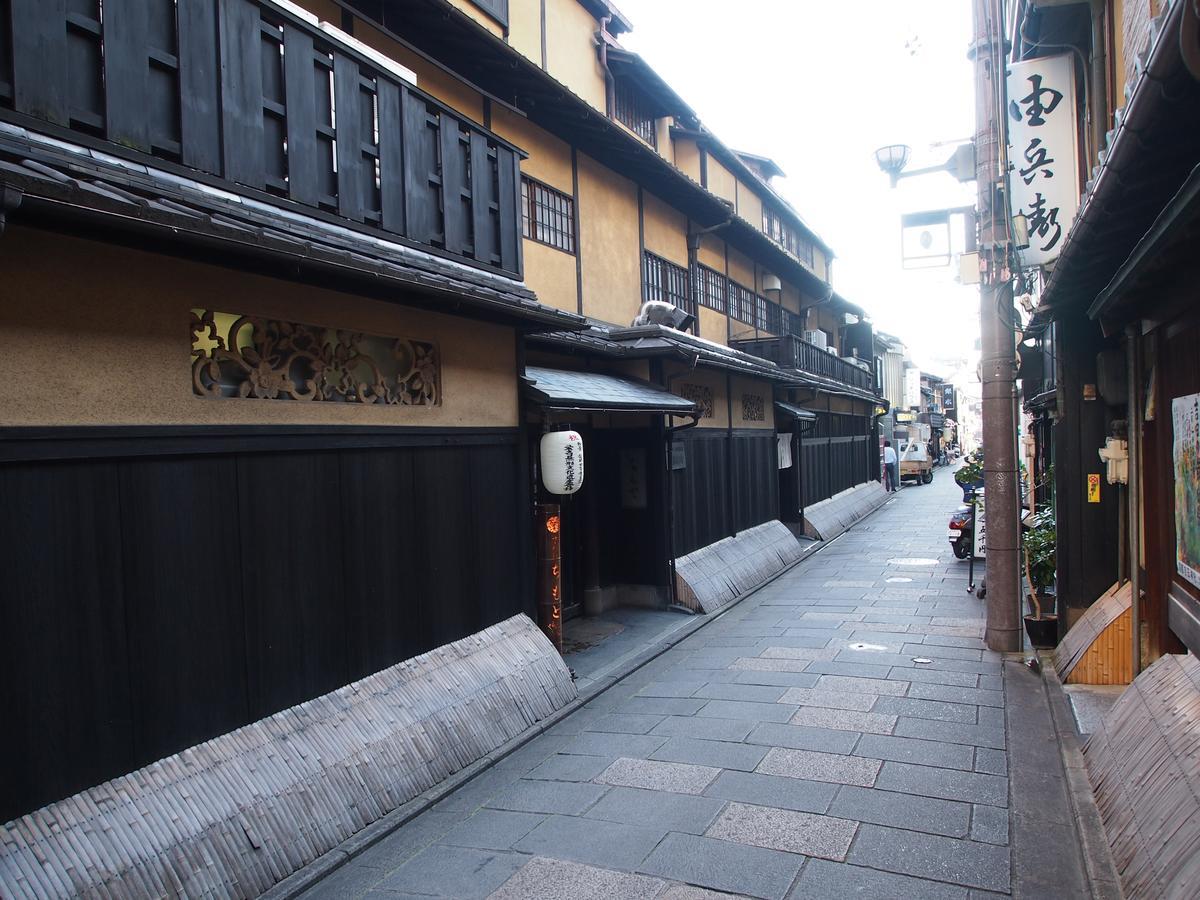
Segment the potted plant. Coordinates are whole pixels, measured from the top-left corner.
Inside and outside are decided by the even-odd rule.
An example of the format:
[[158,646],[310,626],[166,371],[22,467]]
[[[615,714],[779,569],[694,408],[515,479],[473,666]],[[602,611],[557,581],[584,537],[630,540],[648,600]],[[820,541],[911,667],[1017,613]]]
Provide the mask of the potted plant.
[[984,461],[982,448],[966,457],[964,463],[955,473],[954,479],[962,487],[964,503],[970,499],[970,494],[979,488],[983,487],[984,481],[984,472],[983,467]]
[[1023,547],[1026,579],[1028,583],[1031,614],[1024,616],[1025,627],[1032,646],[1039,648],[1054,647],[1057,643],[1057,614],[1043,612],[1043,604],[1051,605],[1052,597],[1047,593],[1054,583],[1056,566],[1056,528],[1054,512],[1051,507],[1034,516],[1023,537]]

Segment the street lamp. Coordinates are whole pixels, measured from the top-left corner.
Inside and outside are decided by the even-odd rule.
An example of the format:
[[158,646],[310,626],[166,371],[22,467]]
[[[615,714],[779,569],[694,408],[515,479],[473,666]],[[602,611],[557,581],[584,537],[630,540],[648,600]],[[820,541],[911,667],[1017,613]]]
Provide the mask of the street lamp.
[[875,151],[875,159],[881,170],[889,176],[893,188],[895,187],[899,178],[910,157],[911,149],[908,145],[900,144],[883,146]]

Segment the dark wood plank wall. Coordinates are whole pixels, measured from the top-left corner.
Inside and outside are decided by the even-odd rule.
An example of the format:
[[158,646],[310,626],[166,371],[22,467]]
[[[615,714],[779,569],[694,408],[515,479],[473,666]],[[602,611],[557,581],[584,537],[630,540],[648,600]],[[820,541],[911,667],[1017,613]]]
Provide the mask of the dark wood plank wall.
[[495,433],[459,446],[453,433],[425,437],[423,446],[326,450],[302,449],[255,453],[204,453],[0,464],[0,492],[6,512],[0,519],[0,657],[6,661],[0,694],[5,740],[0,742],[0,822],[519,613],[533,611],[523,575],[520,529],[527,527],[514,431]]
[[334,221],[347,221],[518,276],[522,272],[519,232],[519,150],[283,8],[253,0],[146,0],[106,3],[101,17],[99,0],[0,0],[0,114],[27,124],[46,123],[119,154],[153,154],[161,165],[182,164],[240,191],[263,192]]
[[684,443],[685,468],[673,470],[674,526],[674,553],[679,557],[743,530],[779,517],[779,479],[775,431],[766,430],[729,431],[716,429],[692,429],[676,435],[675,440]]
[[877,431],[871,426],[867,417],[845,413],[818,412],[816,422],[802,435],[800,459],[803,505],[807,507],[831,497],[844,490],[879,477]]

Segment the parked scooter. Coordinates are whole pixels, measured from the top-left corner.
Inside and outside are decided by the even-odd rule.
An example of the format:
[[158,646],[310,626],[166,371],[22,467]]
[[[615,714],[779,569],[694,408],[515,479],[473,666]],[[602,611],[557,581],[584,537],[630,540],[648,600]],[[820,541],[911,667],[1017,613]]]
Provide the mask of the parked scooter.
[[971,554],[973,546],[974,506],[964,505],[959,507],[952,513],[948,525],[948,538],[955,557],[959,559],[967,559]]

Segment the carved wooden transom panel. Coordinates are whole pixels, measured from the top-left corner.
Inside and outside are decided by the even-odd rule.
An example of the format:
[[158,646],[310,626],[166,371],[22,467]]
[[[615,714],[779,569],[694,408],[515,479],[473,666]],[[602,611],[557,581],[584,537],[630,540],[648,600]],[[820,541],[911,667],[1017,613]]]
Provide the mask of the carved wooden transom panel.
[[437,347],[432,343],[194,308],[191,320],[193,390],[196,395],[208,398],[250,398],[292,400],[314,400],[414,406],[436,406],[441,404],[440,363]]

